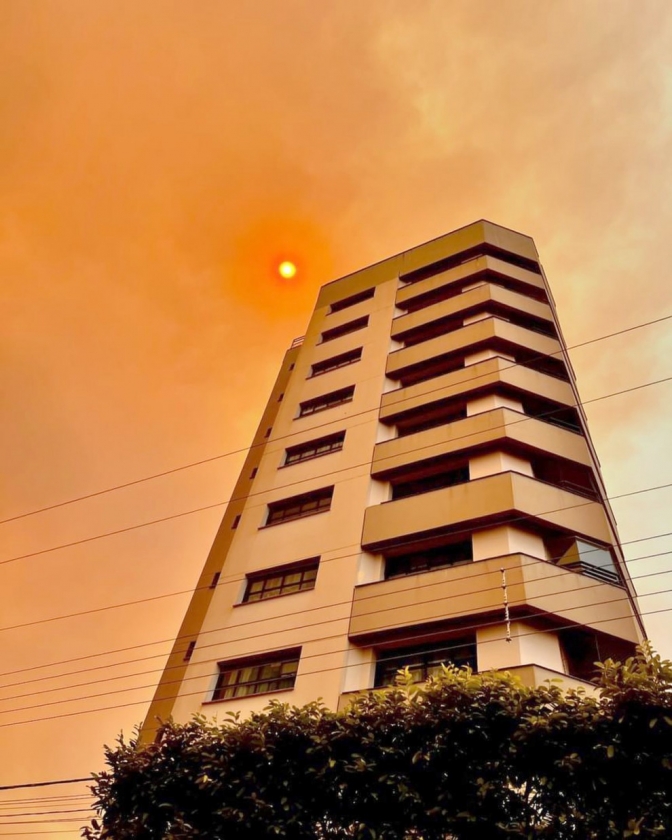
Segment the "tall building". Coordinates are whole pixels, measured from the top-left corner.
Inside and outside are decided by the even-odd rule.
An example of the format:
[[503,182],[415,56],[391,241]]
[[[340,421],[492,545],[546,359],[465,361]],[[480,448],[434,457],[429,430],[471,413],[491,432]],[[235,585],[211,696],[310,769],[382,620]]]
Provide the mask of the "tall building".
[[571,685],[590,678],[595,660],[630,655],[644,633],[552,298],[533,241],[528,237],[482,220],[323,286],[305,337],[295,341],[287,353],[148,714],[143,735],[150,738],[158,717],[187,721],[195,711],[210,715],[261,709],[274,697],[299,704],[321,697],[330,708],[343,707],[351,693],[389,684],[403,665],[421,680],[442,662],[467,663],[477,670],[508,669],[530,684],[561,676]]

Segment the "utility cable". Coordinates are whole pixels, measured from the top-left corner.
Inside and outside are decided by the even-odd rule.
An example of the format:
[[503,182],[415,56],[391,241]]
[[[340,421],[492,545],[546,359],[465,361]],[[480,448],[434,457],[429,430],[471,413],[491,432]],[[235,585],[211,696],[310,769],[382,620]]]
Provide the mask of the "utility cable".
[[[6,816],[9,817],[40,816],[42,817],[52,815],[58,815],[74,813],[90,813],[94,812],[94,808],[82,808],[78,809],[72,809],[52,811],[25,812],[6,815],[0,815],[0,821]],[[0,827],[4,824],[10,824],[0,822]]]
[[[41,722],[118,709],[141,705],[151,705],[152,699],[135,701],[103,707],[88,709],[31,719],[0,724],[0,728],[19,726]],[[576,624],[572,623],[545,629],[519,634],[515,638],[521,638],[565,630],[576,629]],[[316,675],[338,670],[343,671],[350,667],[361,667],[361,663],[352,663],[300,673],[303,676]],[[473,625],[459,628],[459,632],[497,626],[503,624],[503,618],[492,622],[483,622]],[[205,693],[201,690],[192,692],[184,692],[176,695],[159,698],[163,701],[193,696],[201,696]],[[405,643],[431,636],[435,637],[437,631],[428,631],[421,635],[407,636],[402,639]],[[614,599],[608,601],[596,602],[591,605],[565,608],[564,612],[568,612],[574,609],[585,609],[589,606],[603,606],[623,599]],[[620,616],[614,618],[602,619],[591,621],[591,627],[598,624],[612,623],[616,621],[623,621],[624,617]],[[672,608],[665,608],[641,613],[639,615],[651,615],[671,612]],[[480,645],[493,643],[506,640],[506,635],[501,637],[483,640]],[[386,661],[393,661],[402,657],[403,653],[396,656],[385,657]],[[451,648],[443,645],[434,652],[443,652]],[[337,651],[330,651],[329,654],[340,653],[347,653],[349,649]],[[656,594],[672,593],[671,589],[661,591]],[[571,675],[558,673],[559,678],[563,676],[572,679]],[[219,701],[202,701],[213,705],[217,705]],[[464,648],[464,642],[453,647]],[[529,617],[522,617],[517,620],[524,621]],[[507,670],[515,670],[515,666],[510,666]],[[306,658],[318,655],[307,655]],[[268,652],[276,652],[276,648]],[[366,691],[371,689],[360,689]],[[398,625],[389,625],[393,627]]]
[[94,781],[91,776],[87,777],[57,780],[52,780],[12,785],[8,785],[0,786],[0,791],[33,788],[50,786],[70,784]]
[[[6,518],[0,521],[0,525],[49,511],[113,492],[166,476],[234,455],[243,454],[256,448],[267,446],[267,440],[258,443],[195,461],[137,479],[132,480],[106,488]],[[576,349],[672,319],[672,314],[635,325],[579,343],[567,346],[553,353],[541,355],[526,361],[534,361],[548,356],[563,355],[565,351]],[[275,443],[305,433],[301,431],[274,438]],[[350,415],[352,417],[379,411],[379,407]],[[501,370],[507,370],[514,367],[525,367],[525,363],[512,363]],[[466,379],[464,381],[473,381],[491,375],[489,373]],[[317,429],[332,425],[333,421],[312,428]],[[444,389],[436,389],[426,392],[426,394],[437,392]],[[368,379],[379,379],[378,375]]]
[[[21,629],[31,626],[97,613],[130,606],[134,606],[184,594],[191,594],[213,588],[210,584],[203,586],[161,594],[131,601],[61,615],[19,624],[0,627],[0,632]],[[648,487],[608,497],[593,499],[586,497],[587,501],[554,510],[525,515],[507,520],[505,524],[515,524],[515,522],[528,520],[537,517],[592,504],[600,504],[605,501],[612,501],[672,487],[672,482],[664,484]],[[464,533],[474,534],[487,529],[493,525],[486,525],[453,532],[450,536],[455,536]],[[245,575],[218,579],[217,587],[226,582],[233,582],[245,580]],[[485,480],[504,473],[496,473],[491,476],[484,476]],[[416,545],[420,540],[414,539],[407,542]],[[395,544],[395,548],[405,545],[401,541]],[[350,546],[344,546],[331,551],[338,551]],[[597,548],[589,551],[601,550]],[[334,560],[343,558],[330,558]],[[322,562],[330,562],[329,559]],[[622,545],[627,543],[618,543]]]
[[[203,506],[164,517],[96,535],[91,536],[67,543],[16,556],[0,561],[0,565],[43,555],[55,551],[77,546],[101,539],[140,529],[141,528],[162,523],[229,504],[235,501],[242,501],[254,496],[268,494],[271,490],[265,490],[239,497]],[[632,392],[648,387],[672,381],[672,376],[661,379],[585,401],[583,405]],[[334,474],[362,467],[370,468],[371,462],[367,461],[363,463],[327,473],[320,476],[325,478]],[[305,479],[273,489],[284,489],[288,487],[303,483],[310,479]],[[516,423],[538,418],[526,416]],[[429,447],[419,447],[408,452],[411,453]],[[483,434],[479,432],[463,436],[468,437]]]
[[[179,663],[178,665],[129,674],[118,677],[49,689],[6,697],[2,698],[2,702],[36,696],[42,694],[68,690],[100,682],[107,682],[116,679],[128,679],[139,676],[143,676],[159,672],[167,673],[172,670],[180,669],[185,663]],[[124,687],[96,694],[50,701],[29,706],[9,709],[0,712],[0,714],[7,714],[55,705],[79,702],[83,700],[133,691],[156,686],[154,682],[149,685]],[[490,587],[481,588],[425,600],[423,604],[430,604],[439,601],[444,602],[476,596],[491,592],[495,592],[501,589],[501,585],[497,584]],[[261,618],[238,625],[216,628],[207,632],[220,632],[225,629],[231,631],[250,625],[261,624],[269,624],[274,621],[292,617],[297,613],[293,612],[270,617]],[[344,616],[316,621],[311,623],[305,623],[291,628],[292,632],[350,620],[350,613]],[[309,612],[318,612],[340,606],[353,607],[353,598],[344,601],[328,604],[301,611],[302,616]],[[567,571],[562,571],[556,574],[527,578],[524,582],[525,586],[539,582],[545,583],[555,578],[566,578]],[[542,599],[575,592],[578,588],[574,585],[568,589],[558,590],[534,596],[535,601]],[[237,644],[255,639],[268,637],[273,631],[267,629],[263,632],[255,635],[238,637],[229,640]],[[493,576],[493,569],[489,571],[453,578],[451,584],[458,583],[462,580],[471,580],[485,575]],[[444,584],[444,581],[423,583],[414,587],[414,594],[421,590]],[[582,586],[581,592],[610,584],[604,581],[598,581]],[[341,637],[343,633],[337,633],[310,640],[311,643],[317,641],[322,642]],[[371,611],[366,614],[372,616],[392,611],[396,611],[397,607],[390,607]],[[666,589],[652,592],[639,597],[651,597],[669,593],[672,589]],[[375,593],[367,597],[361,597],[357,599],[357,606],[367,600],[381,597]],[[640,576],[641,577],[651,577],[663,574],[670,574],[672,570],[664,570]],[[221,647],[222,642],[216,642],[208,645],[199,645],[199,651],[212,647]],[[526,566],[535,565],[534,561],[513,568],[513,570]],[[185,677],[172,682],[178,683],[200,676],[190,678]],[[586,608],[587,605],[578,605],[576,609]],[[514,607],[520,605],[513,601],[510,606]],[[623,589],[623,595],[627,597],[627,593]],[[263,654],[268,651],[258,651]],[[389,629],[386,625],[383,629]],[[21,685],[16,683],[12,685]]]
[[[4,689],[67,677],[99,670],[107,670],[121,666],[165,657],[170,654],[165,652],[109,664],[101,665],[90,668],[86,668],[43,677],[36,677],[26,680],[21,680],[0,686]],[[24,696],[34,696],[38,694],[50,693],[56,691],[63,691],[99,682],[108,682],[121,679],[127,679],[131,677],[149,673],[156,673],[156,669],[151,671],[137,672],[130,674],[123,674],[113,677],[108,677],[102,680],[97,680],[57,687],[14,697],[8,697],[0,698],[2,702]],[[290,618],[296,613],[281,613],[270,618],[264,617],[230,626],[216,627],[209,630],[203,630],[199,632],[199,636],[222,631],[236,629],[256,624],[261,624],[285,618]],[[318,612],[336,606],[352,605],[352,597],[349,600],[327,604],[302,610],[302,615],[311,612]],[[452,579],[453,584],[464,580],[472,581],[480,577],[488,577],[492,571],[482,571],[460,576]],[[633,563],[643,560],[649,560],[670,555],[672,551],[662,551],[634,558],[628,562]],[[632,575],[630,580],[637,580],[667,574],[672,574],[672,569],[663,569],[658,571],[640,575]],[[148,646],[152,644],[173,643],[193,638],[194,634],[190,633],[183,636],[148,643],[137,647]],[[545,560],[532,560],[520,564],[519,569],[528,566],[534,566],[538,563],[552,564],[562,558],[558,557]],[[357,557],[360,552],[350,554],[340,555],[322,560],[322,564],[334,561]],[[538,580],[549,580],[555,577],[563,578],[567,571],[561,571],[556,574],[544,576]],[[435,583],[425,583],[415,585],[414,590],[418,591],[438,584]],[[374,595],[368,596],[362,596],[358,598],[358,603],[380,596]],[[656,592],[640,594],[640,598],[654,596]],[[478,594],[489,590],[487,589],[477,590],[468,594]],[[237,641],[246,641],[249,637],[237,638]],[[167,667],[165,670],[171,670],[181,665]],[[200,650],[211,645],[198,645]],[[300,629],[313,625],[302,625]],[[104,655],[105,654],[93,654],[90,656]],[[32,668],[23,670],[36,670]],[[486,562],[484,561],[471,561],[475,562]],[[465,567],[470,564],[464,563]],[[659,534],[653,537],[658,538]],[[528,582],[533,582],[536,578]],[[599,583],[594,585],[603,585]]]
[[[118,653],[123,653],[160,644],[173,644],[178,641],[194,638],[192,633],[187,635],[167,638],[81,656],[35,666],[31,666],[2,673],[0,677],[11,676],[17,674],[59,666]],[[170,652],[166,652],[132,660],[123,660],[117,663],[107,664],[56,675],[39,678],[9,685],[19,685],[37,681],[53,679],[91,671],[111,668],[159,657],[168,656]],[[647,536],[621,543],[622,546],[660,539],[672,536],[672,531]],[[357,556],[361,553],[361,548],[358,552],[323,559],[320,563],[325,563]],[[660,552],[660,554],[647,555],[627,561],[630,563],[665,555],[670,552]],[[225,628],[216,628],[208,631],[201,631],[200,636],[212,632],[217,632]],[[231,581],[242,580],[242,577],[232,577]],[[487,573],[479,573],[470,577],[480,576]],[[224,584],[221,578],[217,586]],[[417,540],[412,542],[415,546]],[[601,550],[598,548],[589,550]],[[340,549],[331,549],[335,551]]]
[[[93,685],[152,674],[169,672],[183,667],[184,662],[174,665],[94,680],[39,690],[0,698],[0,702],[4,703],[9,701],[51,693],[76,689]],[[207,633],[237,630],[250,625],[263,624],[295,616],[294,612],[256,619],[236,625],[215,628],[199,633],[200,637]],[[80,673],[89,673],[93,670],[106,670],[111,666],[100,666],[94,669],[88,669],[42,678],[36,678],[3,685],[2,690],[52,679],[60,679]],[[499,590],[502,586],[498,585],[483,588],[448,596],[440,600],[449,600],[482,594]],[[327,604],[302,610],[302,616],[310,612],[318,612],[340,606],[352,606],[353,598],[345,601]],[[546,582],[555,578],[566,578],[567,570],[555,574],[525,579],[525,585],[540,581]],[[479,577],[494,575],[492,570],[454,578],[450,581],[453,585],[463,580],[473,580]],[[293,631],[303,630],[323,624],[344,620],[343,617],[305,624],[292,628]],[[658,571],[631,577],[635,580],[672,574],[672,569],[664,569]],[[164,657],[168,654],[156,654],[124,662],[118,664],[128,664]],[[40,705],[43,706],[71,702],[77,702],[89,696],[63,699]],[[414,592],[440,585],[443,581],[416,584]],[[237,637],[234,642],[238,643],[269,635],[269,631],[258,635]],[[575,591],[575,586],[568,590],[558,590],[535,597],[544,598]],[[634,560],[651,559],[662,556],[669,556],[672,551],[667,551],[641,557]],[[609,585],[607,581],[598,581],[582,587],[582,591],[600,586]],[[221,647],[221,642],[197,646],[200,651],[213,647]],[[553,561],[538,561],[520,563],[517,568],[532,566],[539,562],[546,563]],[[376,594],[369,596],[364,596],[357,599],[358,604],[370,599],[380,597]],[[114,693],[137,690],[138,686],[132,686],[107,693]],[[660,590],[639,595],[639,598],[658,596]],[[5,714],[24,709],[12,709],[0,712]],[[322,640],[338,637],[341,633],[335,636],[323,637]],[[370,612],[374,615],[388,610]]]

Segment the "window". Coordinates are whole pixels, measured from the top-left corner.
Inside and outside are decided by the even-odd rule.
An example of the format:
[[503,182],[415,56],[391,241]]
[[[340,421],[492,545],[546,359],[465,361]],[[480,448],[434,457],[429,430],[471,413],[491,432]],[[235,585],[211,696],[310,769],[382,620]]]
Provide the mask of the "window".
[[344,324],[324,331],[321,336],[321,341],[322,343],[333,340],[364,328],[368,326],[369,316],[367,315]]
[[311,369],[310,378],[350,365],[361,360],[362,352],[362,347],[357,349],[338,355],[312,365]]
[[355,386],[350,386],[345,388],[325,394],[307,401],[300,403],[299,417],[303,417],[352,401],[355,389]]
[[397,482],[392,484],[392,499],[396,500],[468,482],[470,478],[468,463],[428,475],[417,479]]
[[212,700],[223,700],[267,693],[290,689],[294,687],[300,656],[300,647],[255,657],[219,663],[219,674]]
[[345,436],[345,431],[308,442],[286,449],[285,460],[283,466],[286,466],[342,450]]
[[385,579],[400,577],[440,569],[472,562],[473,558],[472,541],[469,539],[436,548],[387,558],[385,565]]
[[373,298],[375,293],[375,288],[371,288],[330,304],[330,313],[334,313],[355,305],[366,300]]
[[489,243],[484,243],[447,257],[440,261],[416,270],[407,274],[400,276],[400,281],[404,284],[413,283],[441,273],[475,259],[486,256],[493,257],[502,261],[519,267],[537,274],[541,274],[538,261],[505,250]]
[[330,486],[313,492],[295,496],[284,500],[268,504],[268,516],[265,525],[268,526],[298,519],[328,511],[331,506],[334,487]]
[[243,602],[248,603],[314,589],[319,565],[319,557],[315,557],[287,566],[279,567],[248,575]]
[[588,681],[597,676],[598,670],[596,663],[602,659],[597,637],[594,632],[571,629],[565,629],[558,632],[561,652],[566,673],[576,678]]
[[237,529],[238,526],[241,518],[241,514],[237,514],[234,518],[232,525],[232,529]]
[[455,638],[447,642],[437,642],[409,648],[387,650],[379,652],[376,668],[375,687],[393,686],[399,669],[409,668],[415,682],[423,682],[438,672],[442,664],[452,664],[459,667],[467,665],[476,671],[476,645],[475,636],[471,636]]
[[190,641],[184,655],[183,662],[189,662],[193,654],[196,645],[196,641]]
[[614,556],[609,548],[587,542],[572,535],[560,535],[555,537],[550,537],[545,540],[546,548],[552,561],[565,568],[584,574],[597,580],[618,585],[623,585],[614,560]]
[[410,412],[397,420],[397,432],[399,437],[414,434],[467,418],[467,410],[466,403],[449,401],[438,404],[436,408],[423,407],[423,411]]
[[[408,387],[412,385],[432,379],[463,369],[466,365],[464,356],[457,356],[453,354],[447,354],[404,369],[395,375],[399,380],[402,387]],[[393,355],[398,351],[394,351]]]
[[217,587],[221,574],[221,572],[216,572],[213,576],[212,580],[209,586],[210,589],[214,589]]

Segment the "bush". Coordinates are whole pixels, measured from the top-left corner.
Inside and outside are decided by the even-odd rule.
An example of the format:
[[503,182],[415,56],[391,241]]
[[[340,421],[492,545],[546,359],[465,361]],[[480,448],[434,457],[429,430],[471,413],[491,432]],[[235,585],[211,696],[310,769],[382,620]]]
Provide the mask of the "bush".
[[87,840],[149,840],[191,838],[223,840],[356,838],[360,840],[498,840],[504,838],[595,840],[632,837],[666,837],[672,835],[672,666],[646,649],[624,664],[609,661],[600,666],[599,691],[594,696],[580,691],[563,692],[556,683],[529,689],[507,673],[472,674],[468,669],[447,668],[423,686],[413,685],[407,672],[394,689],[365,694],[339,715],[316,703],[299,708],[276,702],[243,720],[232,714],[223,725],[198,717],[186,725],[163,724],[156,744],[140,748],[136,738],[105,750],[109,770],[93,777],[100,820],[82,831]]

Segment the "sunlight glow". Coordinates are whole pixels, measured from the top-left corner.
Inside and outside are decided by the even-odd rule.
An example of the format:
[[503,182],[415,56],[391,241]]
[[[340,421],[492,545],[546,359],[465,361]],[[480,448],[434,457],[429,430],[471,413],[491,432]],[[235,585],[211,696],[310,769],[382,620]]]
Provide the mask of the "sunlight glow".
[[296,266],[293,262],[289,261],[282,261],[278,267],[278,274],[285,279],[289,279],[293,278],[296,274],[297,270]]

